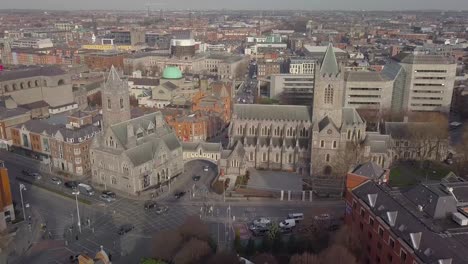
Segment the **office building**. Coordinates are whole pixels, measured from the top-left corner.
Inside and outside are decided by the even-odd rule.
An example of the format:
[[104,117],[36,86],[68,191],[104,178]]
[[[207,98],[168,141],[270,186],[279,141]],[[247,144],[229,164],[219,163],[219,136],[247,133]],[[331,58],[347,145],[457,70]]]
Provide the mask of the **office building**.
[[313,101],[315,82],[315,76],[308,74],[274,74],[270,76],[269,97],[272,98],[280,99],[282,103],[298,105],[310,105]]
[[292,74],[297,74],[301,75],[304,74],[313,75],[315,74],[315,70],[316,60],[312,59],[302,58],[292,58],[289,63],[289,73]]

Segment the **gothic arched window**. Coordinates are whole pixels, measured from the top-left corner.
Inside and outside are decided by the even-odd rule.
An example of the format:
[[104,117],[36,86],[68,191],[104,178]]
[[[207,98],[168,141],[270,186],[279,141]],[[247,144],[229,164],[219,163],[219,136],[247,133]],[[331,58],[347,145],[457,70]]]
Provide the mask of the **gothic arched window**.
[[325,88],[324,99],[324,103],[327,104],[333,104],[334,91],[332,86],[331,85],[327,85],[329,86]]

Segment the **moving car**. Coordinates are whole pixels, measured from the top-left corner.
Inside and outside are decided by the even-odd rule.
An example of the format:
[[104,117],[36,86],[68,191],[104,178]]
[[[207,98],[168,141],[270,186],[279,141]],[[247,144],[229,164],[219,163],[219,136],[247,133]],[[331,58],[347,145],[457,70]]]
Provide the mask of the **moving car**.
[[123,235],[133,230],[134,228],[135,227],[131,224],[126,224],[122,225],[119,229],[118,233],[119,235]]
[[29,170],[25,169],[23,169],[22,172],[22,174],[26,176],[30,176],[31,174],[31,172]]
[[150,201],[146,201],[144,205],[144,209],[146,210],[150,210],[151,209],[156,208],[157,204],[155,201],[148,200]]
[[204,166],[203,169],[206,173],[209,169],[209,167],[208,166]]
[[168,211],[168,207],[166,206],[158,206],[156,209],[156,213],[158,214],[162,214]]
[[117,195],[113,192],[112,191],[105,190],[101,192],[103,193],[101,194],[104,194],[110,197],[115,198],[116,196]]
[[51,179],[52,183],[57,184],[55,185],[59,185],[62,184],[62,180],[56,177],[52,177]]
[[184,196],[186,192],[184,191],[179,191],[181,192],[176,192],[175,194],[175,198],[178,199],[179,199]]
[[195,181],[199,181],[201,177],[202,176],[196,175],[192,177],[192,180]]
[[105,194],[101,194],[100,197],[100,199],[110,203],[110,202],[115,201],[115,198],[113,198]]

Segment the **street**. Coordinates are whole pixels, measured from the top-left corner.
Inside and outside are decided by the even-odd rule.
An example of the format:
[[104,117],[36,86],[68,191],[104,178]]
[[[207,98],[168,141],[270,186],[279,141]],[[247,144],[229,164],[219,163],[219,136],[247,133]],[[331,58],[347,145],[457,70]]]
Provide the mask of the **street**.
[[[288,213],[310,211],[319,214],[325,210],[333,215],[339,216],[343,215],[343,201],[314,202],[310,203],[270,201],[224,203],[222,197],[209,191],[209,184],[216,174],[215,165],[205,161],[192,161],[186,164],[185,173],[181,175],[171,185],[171,192],[158,198],[158,203],[168,206],[169,210],[160,216],[154,210],[145,211],[144,200],[135,200],[117,196],[116,201],[109,203],[98,200],[98,192],[90,200],[92,204],[78,203],[81,226],[81,233],[77,224],[77,213],[75,200],[27,183],[23,192],[24,201],[29,205],[26,214],[31,216],[37,224],[46,224],[46,230],[42,231],[37,229],[25,232],[31,237],[15,237],[15,243],[21,244],[23,240],[36,241],[25,255],[20,254],[9,257],[9,263],[67,263],[70,256],[85,252],[95,254],[101,245],[112,255],[113,263],[133,263],[142,257],[151,256],[151,237],[161,230],[176,229],[189,215],[197,215],[206,221],[216,241],[223,247],[232,243],[233,227],[241,229],[254,219],[263,216],[278,221],[286,217]],[[7,161],[13,194],[18,209],[20,209],[18,181],[15,176],[20,174],[24,167],[17,163]],[[125,235],[119,235],[118,230],[122,224],[132,224],[136,228]],[[0,159],[11,160],[10,153],[0,152]],[[175,198],[173,192],[186,191],[185,195],[179,199]],[[191,178],[195,175],[201,175],[200,180],[196,182]],[[210,166],[208,172],[204,171],[204,166]],[[25,229],[28,225],[20,225],[20,229]],[[38,232],[36,240],[33,231]]]

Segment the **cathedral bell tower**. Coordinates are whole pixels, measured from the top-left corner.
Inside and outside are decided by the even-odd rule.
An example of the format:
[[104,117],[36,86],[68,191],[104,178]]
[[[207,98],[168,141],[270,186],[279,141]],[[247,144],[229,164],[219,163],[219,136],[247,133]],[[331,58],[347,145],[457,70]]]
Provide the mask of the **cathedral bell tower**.
[[112,65],[107,79],[101,92],[102,96],[102,103],[103,125],[103,131],[105,131],[111,126],[118,123],[129,120],[131,118],[130,111],[130,104],[129,91],[128,84],[121,79],[116,69]]
[[334,124],[340,127],[342,122],[342,109],[344,105],[344,98],[345,94],[344,89],[344,74],[341,70],[340,66],[338,63],[331,42],[327,48],[327,49],[319,69],[316,70],[313,109],[313,122],[315,123],[319,122],[326,117],[330,118]]

